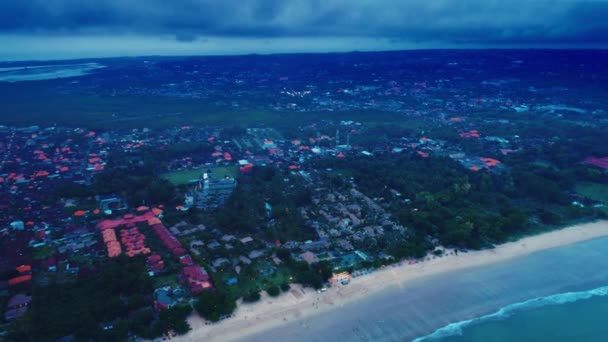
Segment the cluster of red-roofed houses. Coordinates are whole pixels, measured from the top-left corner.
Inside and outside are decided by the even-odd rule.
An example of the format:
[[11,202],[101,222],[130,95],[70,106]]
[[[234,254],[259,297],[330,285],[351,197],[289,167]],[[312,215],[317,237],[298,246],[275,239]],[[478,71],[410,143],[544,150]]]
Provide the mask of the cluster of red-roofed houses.
[[134,225],[129,225],[124,229],[120,230],[121,241],[125,248],[125,254],[130,257],[137,255],[144,254],[150,254],[151,250],[144,245],[145,237]]
[[197,294],[205,290],[211,290],[213,287],[210,277],[203,267],[195,263],[190,255],[186,251],[179,240],[159,221],[156,222],[152,221],[152,229],[165,246],[178,260],[180,264],[184,265],[180,278],[185,283],[192,294]]
[[17,285],[30,282],[32,279],[32,269],[30,265],[21,265],[17,267],[16,266],[16,270],[18,274],[18,275],[14,277],[9,279],[7,282],[9,287],[12,286],[17,286]]
[[[137,223],[144,222],[156,218],[157,213],[162,213],[162,211],[149,211],[141,215],[137,216],[130,214],[124,215],[123,218],[115,220],[105,220],[100,222],[98,226],[102,234],[102,237],[106,246],[109,258],[116,257],[122,254],[121,241],[125,248],[125,254],[130,257],[142,254],[150,254],[151,250],[144,245],[145,235],[140,232],[136,226]],[[120,231],[120,242],[118,241],[115,229],[123,227]]]
[[[213,289],[212,281],[204,268],[197,264],[193,260],[181,243],[162,223],[158,216],[162,214],[162,210],[155,208],[156,210],[140,207],[138,211],[143,214],[137,215],[128,214],[117,220],[107,220],[101,221],[98,225],[107,248],[109,257],[115,257],[122,254],[121,242],[125,249],[125,254],[131,257],[142,254],[149,254],[153,252],[144,245],[145,237],[136,226],[137,223],[146,223],[151,229],[166,248],[178,261],[183,267],[180,278],[193,294],[197,294],[205,290]],[[151,275],[158,274],[164,270],[164,262],[159,254],[152,254],[146,260],[146,264]],[[126,227],[120,230],[120,242],[117,240],[115,230],[120,227]]]

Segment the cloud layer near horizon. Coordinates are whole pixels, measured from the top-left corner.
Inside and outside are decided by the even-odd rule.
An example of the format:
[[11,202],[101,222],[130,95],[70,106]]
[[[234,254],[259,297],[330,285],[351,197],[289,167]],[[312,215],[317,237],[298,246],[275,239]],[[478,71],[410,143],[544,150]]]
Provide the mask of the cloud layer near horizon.
[[[101,0],[97,1],[75,0],[30,0],[26,1],[0,0],[0,36],[21,37],[26,40],[38,37],[118,37],[122,36],[156,38],[169,37],[179,42],[195,42],[207,39],[268,40],[289,38],[320,41],[325,38],[351,40],[380,40],[391,43],[398,47],[410,44],[426,46],[430,44],[437,47],[448,46],[539,46],[573,45],[584,47],[588,45],[608,46],[608,0],[366,0],[145,0]],[[285,52],[291,51],[287,45]]]

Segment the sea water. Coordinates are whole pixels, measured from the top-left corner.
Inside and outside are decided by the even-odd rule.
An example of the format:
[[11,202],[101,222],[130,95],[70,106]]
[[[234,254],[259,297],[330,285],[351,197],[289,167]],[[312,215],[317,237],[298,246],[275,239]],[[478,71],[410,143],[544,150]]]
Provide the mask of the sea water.
[[537,298],[507,306],[491,314],[473,319],[451,324],[436,331],[432,334],[414,341],[471,342],[479,341],[488,342],[536,341],[608,341],[608,326],[606,319],[608,312],[608,286],[585,291],[561,293],[545,297]]
[[[501,341],[517,342],[524,341],[608,341],[608,238],[601,238],[537,252],[490,265],[455,271],[395,284],[375,293],[344,305],[337,303],[335,309],[300,319],[289,316],[285,325],[242,338],[245,341],[358,341],[399,342],[412,341],[423,342],[480,341],[484,342]],[[358,286],[353,280],[351,287]]]

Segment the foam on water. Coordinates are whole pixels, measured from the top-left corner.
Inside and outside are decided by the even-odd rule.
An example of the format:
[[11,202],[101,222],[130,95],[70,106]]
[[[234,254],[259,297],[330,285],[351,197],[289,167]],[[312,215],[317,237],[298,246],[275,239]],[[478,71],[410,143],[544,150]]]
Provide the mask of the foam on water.
[[497,320],[506,319],[518,311],[527,310],[553,305],[560,305],[570,303],[595,297],[603,297],[608,296],[608,286],[603,286],[588,291],[572,292],[563,293],[544,297],[535,298],[522,302],[509,305],[493,313],[468,320],[449,324],[428,335],[416,339],[412,342],[419,342],[437,340],[451,336],[463,335],[463,329],[472,325],[478,324],[492,320]]
[[0,68],[0,82],[7,82],[34,81],[52,79],[71,77],[77,77],[86,75],[96,69],[104,68],[105,66],[98,63],[80,63],[78,64],[69,64],[47,65],[28,66],[10,67]]

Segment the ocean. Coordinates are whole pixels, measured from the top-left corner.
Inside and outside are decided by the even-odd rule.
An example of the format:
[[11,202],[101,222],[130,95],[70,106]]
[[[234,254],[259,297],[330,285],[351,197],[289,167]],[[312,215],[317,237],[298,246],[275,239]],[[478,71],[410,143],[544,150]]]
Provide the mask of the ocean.
[[245,338],[246,341],[266,341],[270,338],[277,340],[302,341],[332,341],[336,340],[361,341],[429,342],[476,341],[490,342],[495,341],[608,341],[608,249],[608,238],[600,238],[571,245],[545,250],[492,265],[433,276],[399,286],[395,286],[330,311],[289,323],[283,326]]
[[431,341],[454,342],[477,342],[547,341],[558,342],[565,341],[608,341],[608,325],[605,318],[608,313],[608,286],[584,291],[563,293],[529,300],[524,302],[509,305],[491,314],[449,325],[437,330],[433,334],[414,340],[416,342]]
[[[601,279],[606,277],[606,285],[582,290],[557,293],[507,305],[494,312],[474,318],[449,324],[426,336],[415,339],[414,342],[434,341],[449,342],[471,342],[552,341],[556,342],[565,341],[608,341],[608,326],[606,319],[608,312],[608,271],[605,257],[600,257],[594,260],[585,259],[584,267],[595,267]],[[600,251],[604,253],[608,252],[608,239],[603,238],[547,251],[547,256],[553,258],[560,257],[565,258],[570,262],[590,253],[594,254]],[[587,279],[580,279],[583,284]]]

